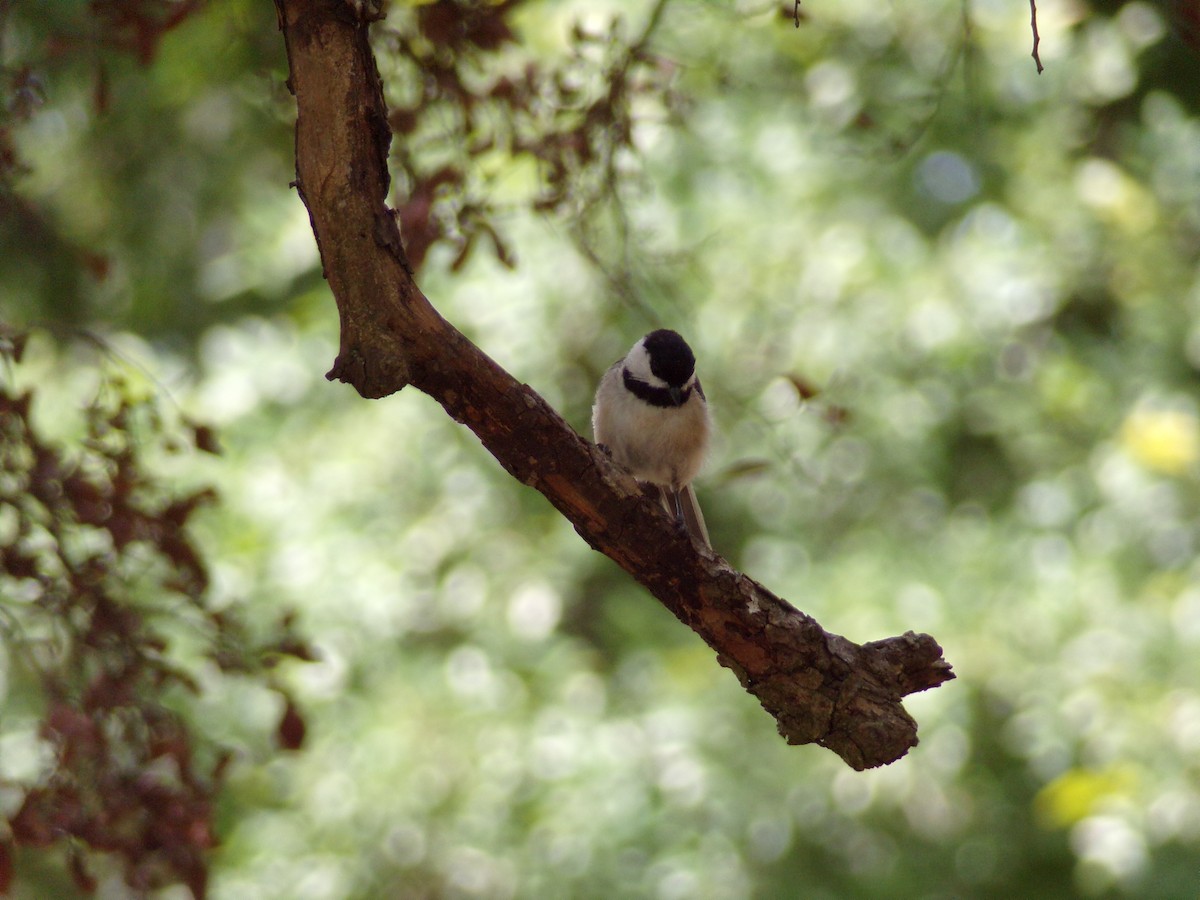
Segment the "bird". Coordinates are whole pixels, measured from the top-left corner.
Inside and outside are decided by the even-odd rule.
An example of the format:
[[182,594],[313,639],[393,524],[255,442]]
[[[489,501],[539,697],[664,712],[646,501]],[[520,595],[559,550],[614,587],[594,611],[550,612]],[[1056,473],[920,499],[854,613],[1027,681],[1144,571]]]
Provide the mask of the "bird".
[[639,481],[658,486],[664,507],[693,538],[711,547],[708,533],[692,484],[704,461],[712,429],[706,396],[695,371],[695,354],[681,335],[670,329],[657,329],[643,336],[626,355],[607,370],[597,389],[592,416],[594,441]]

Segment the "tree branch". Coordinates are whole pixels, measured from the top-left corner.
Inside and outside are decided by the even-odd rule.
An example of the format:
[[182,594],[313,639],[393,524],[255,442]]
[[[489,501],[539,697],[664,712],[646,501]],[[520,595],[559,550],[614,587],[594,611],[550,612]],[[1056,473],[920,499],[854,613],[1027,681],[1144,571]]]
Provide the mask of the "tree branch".
[[592,547],[612,558],[717,651],[718,658],[778,721],[779,730],[790,744],[817,743],[829,748],[858,770],[900,759],[917,741],[917,726],[899,701],[907,694],[935,686],[954,677],[932,637],[912,633],[861,646],[829,632],[710,551],[693,544],[632,479],[577,433],[529,387],[518,383],[437,313],[412,279],[394,217],[387,207],[389,131],[379,75],[368,41],[368,23],[344,0],[275,0],[291,66],[289,85],[297,100],[297,186],[306,205],[341,322],[340,352],[328,377],[348,382],[366,398],[379,398],[411,385],[437,400],[455,420],[468,426],[511,475],[545,495]]

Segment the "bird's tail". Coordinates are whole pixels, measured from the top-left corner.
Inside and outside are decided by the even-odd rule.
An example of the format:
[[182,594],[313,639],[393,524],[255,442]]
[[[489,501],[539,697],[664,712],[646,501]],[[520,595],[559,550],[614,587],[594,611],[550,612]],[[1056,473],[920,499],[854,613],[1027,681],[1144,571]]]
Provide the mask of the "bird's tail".
[[672,515],[682,514],[683,521],[692,537],[698,539],[706,546],[711,548],[711,545],[704,518],[692,485],[688,484],[677,492],[667,487],[660,487],[661,498],[664,508]]

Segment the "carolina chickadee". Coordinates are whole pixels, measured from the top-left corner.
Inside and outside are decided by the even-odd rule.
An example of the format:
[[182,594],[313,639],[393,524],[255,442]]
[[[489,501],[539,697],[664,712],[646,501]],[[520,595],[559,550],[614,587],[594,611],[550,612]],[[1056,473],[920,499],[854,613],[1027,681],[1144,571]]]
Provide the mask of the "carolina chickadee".
[[664,329],[648,333],[621,359],[607,370],[598,388],[593,409],[593,429],[596,442],[609,451],[614,461],[630,471],[636,479],[658,485],[664,506],[695,537],[710,545],[705,523],[690,482],[701,469],[710,434],[710,418],[704,393],[696,376],[694,353],[677,332]]

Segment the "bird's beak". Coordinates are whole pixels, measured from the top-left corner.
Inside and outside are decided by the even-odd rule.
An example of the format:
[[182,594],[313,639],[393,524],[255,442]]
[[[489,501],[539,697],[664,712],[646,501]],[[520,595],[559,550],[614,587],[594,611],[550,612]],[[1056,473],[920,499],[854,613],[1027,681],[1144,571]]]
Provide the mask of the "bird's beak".
[[670,386],[668,389],[669,395],[674,406],[680,406],[682,403],[682,393],[680,388],[676,386]]

